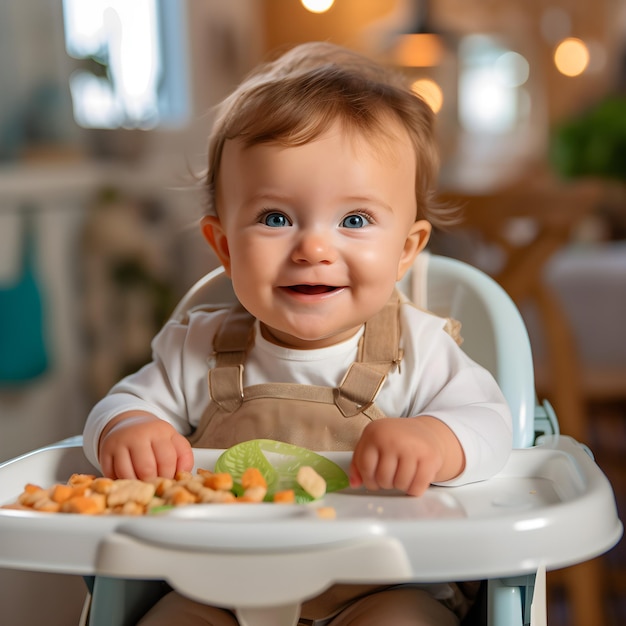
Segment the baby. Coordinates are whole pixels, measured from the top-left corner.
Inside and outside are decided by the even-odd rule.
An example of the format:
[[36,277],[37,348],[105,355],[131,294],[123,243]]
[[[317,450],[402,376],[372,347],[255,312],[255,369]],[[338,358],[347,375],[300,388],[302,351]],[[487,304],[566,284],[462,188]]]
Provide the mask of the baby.
[[[395,287],[427,244],[432,227],[446,224],[451,216],[434,202],[438,167],[433,113],[410,89],[402,76],[358,54],[328,43],[307,43],[258,68],[220,105],[209,143],[208,212],[201,222],[202,231],[231,279],[240,306],[230,309],[192,311],[184,322],[170,321],[153,341],[153,362],[120,382],[93,408],[84,430],[85,453],[108,476],[147,479],[193,468],[192,446],[223,448],[251,438],[273,438],[320,450],[353,450],[349,481],[353,487],[400,490],[414,497],[423,494],[430,484],[457,485],[489,478],[502,468],[512,450],[511,415],[492,375],[469,359],[446,330],[446,321],[415,307],[397,292]],[[459,624],[472,602],[471,586],[453,583],[432,585],[337,585],[302,606],[302,623],[338,626]],[[238,624],[229,610],[200,605],[171,592],[150,611],[141,624]]]

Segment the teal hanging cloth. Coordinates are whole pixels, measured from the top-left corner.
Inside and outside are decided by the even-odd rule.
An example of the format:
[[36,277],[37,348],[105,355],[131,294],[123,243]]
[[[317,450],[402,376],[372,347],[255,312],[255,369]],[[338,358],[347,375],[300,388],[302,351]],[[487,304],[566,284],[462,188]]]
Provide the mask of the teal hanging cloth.
[[20,271],[12,284],[0,285],[0,387],[11,387],[25,383],[42,374],[48,368],[48,354],[46,348],[41,290],[37,280],[35,268],[35,240],[32,221],[33,211],[29,207],[20,210],[22,216],[22,233],[21,237],[22,259]]

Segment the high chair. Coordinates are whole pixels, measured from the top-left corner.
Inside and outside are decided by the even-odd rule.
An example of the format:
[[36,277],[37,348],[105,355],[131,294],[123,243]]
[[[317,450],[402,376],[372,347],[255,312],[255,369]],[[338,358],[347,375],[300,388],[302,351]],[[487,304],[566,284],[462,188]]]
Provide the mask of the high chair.
[[[514,415],[514,449],[504,470],[488,481],[453,488],[433,487],[420,499],[394,494],[328,493],[323,503],[336,509],[336,520],[318,520],[308,507],[271,507],[257,510],[234,507],[180,507],[165,515],[137,518],[114,516],[90,518],[0,510],[0,566],[34,570],[84,574],[89,580],[92,602],[83,619],[90,626],[126,626],[134,623],[166,588],[164,583],[201,602],[234,608],[242,626],[295,626],[301,602],[337,582],[376,582],[385,583],[484,580],[485,605],[479,604],[463,624],[495,626],[545,626],[545,571],[564,567],[599,556],[615,545],[623,533],[611,486],[585,446],[559,434],[557,419],[549,405],[536,403],[532,360],[527,333],[519,312],[506,293],[488,276],[459,261],[423,253],[400,286],[417,305],[462,322],[463,349],[495,375]],[[93,471],[83,455],[79,437],[32,452],[0,465],[0,503],[13,501],[26,482],[44,484],[67,479],[71,472]],[[180,320],[196,305],[232,302],[235,295],[221,267],[200,280],[185,296],[172,315]],[[195,449],[197,467],[211,467],[221,451]],[[351,453],[328,451],[324,454],[347,469]]]

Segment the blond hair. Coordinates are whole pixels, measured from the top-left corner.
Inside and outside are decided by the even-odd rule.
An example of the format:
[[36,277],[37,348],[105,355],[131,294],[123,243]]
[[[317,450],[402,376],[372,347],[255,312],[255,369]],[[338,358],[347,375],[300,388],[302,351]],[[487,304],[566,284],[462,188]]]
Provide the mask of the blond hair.
[[446,210],[438,206],[434,199],[439,163],[434,127],[434,114],[428,105],[411,90],[405,77],[398,72],[385,67],[360,54],[329,43],[313,42],[296,46],[275,60],[257,67],[218,107],[209,142],[209,155],[207,179],[209,213],[216,214],[216,186],[224,143],[228,140],[240,140],[246,147],[262,143],[277,143],[287,146],[302,145],[318,137],[339,119],[346,129],[369,135],[389,134],[388,125],[389,117],[395,118],[406,129],[416,154],[415,190],[417,207],[416,219],[427,219],[436,226],[443,226],[451,221]]

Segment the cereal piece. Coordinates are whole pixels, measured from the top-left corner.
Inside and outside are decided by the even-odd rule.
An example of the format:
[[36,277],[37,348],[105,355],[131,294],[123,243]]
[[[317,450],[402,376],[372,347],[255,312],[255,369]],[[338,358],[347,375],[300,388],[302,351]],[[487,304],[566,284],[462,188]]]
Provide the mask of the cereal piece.
[[135,502],[142,505],[147,505],[155,493],[155,488],[154,484],[148,483],[134,479],[117,479],[114,483],[107,497],[107,502],[109,506],[113,507],[117,505],[122,505],[127,502]]
[[56,513],[60,511],[61,505],[58,501],[54,501],[49,498],[42,498],[33,504],[32,508],[38,511]]
[[23,492],[18,496],[18,503],[28,506],[32,505],[32,503],[42,497],[46,492],[45,490],[40,487],[37,487],[33,485],[27,485]]
[[201,490],[205,488],[201,479],[198,476],[197,478],[193,478],[189,480],[183,481],[179,484],[189,491],[191,494],[198,495]]
[[278,503],[295,503],[295,493],[291,488],[286,490],[278,491],[274,493],[273,498],[273,502]]
[[238,498],[238,501],[243,502],[262,502],[267,494],[267,488],[261,485],[257,485],[248,487],[240,498]]
[[31,483],[27,483],[24,488],[24,493],[36,493],[44,490],[43,489],[43,488],[38,485]]
[[215,499],[212,501],[215,503],[233,503],[237,501],[236,496],[232,492],[228,491],[215,491]]
[[299,485],[310,495],[314,498],[318,499],[324,496],[326,492],[326,482],[311,466],[303,466],[299,468],[296,479]]
[[127,502],[122,505],[120,513],[123,515],[128,515],[139,516],[144,515],[146,511],[145,507],[135,502]]
[[215,490],[205,487],[197,494],[198,498],[198,502],[205,504],[212,503],[233,503],[237,498],[231,491],[219,490]]
[[61,505],[61,511],[65,513],[75,513],[89,515],[95,515],[103,513],[106,507],[106,497],[101,494],[95,494],[91,496],[74,496]]
[[80,474],[76,473],[72,474],[68,480],[68,484],[74,486],[87,484],[88,486],[96,478],[94,475],[86,474]]
[[61,503],[64,502],[76,494],[74,492],[74,488],[69,485],[57,484],[52,487],[50,496],[51,500],[57,503]]
[[149,512],[153,510],[158,508],[168,506],[165,500],[162,498],[156,496],[151,499],[151,500],[146,507],[147,512]]
[[259,469],[254,467],[250,467],[244,471],[241,480],[241,484],[245,491],[246,490],[251,487],[255,487],[259,486],[267,488],[267,484],[265,479]]
[[172,479],[159,477],[150,482],[155,485],[155,495],[161,497],[165,491],[175,484],[175,481]]
[[320,507],[316,509],[316,514],[318,518],[323,519],[336,519],[336,510],[332,507],[326,506],[328,507]]
[[233,485],[233,480],[232,475],[225,473],[211,473],[210,475],[204,474],[203,479],[204,486],[214,490],[224,490],[228,491],[232,489]]
[[18,503],[23,505],[29,507],[33,508],[38,501],[48,499],[49,495],[48,491],[41,488],[35,489],[30,489],[26,490],[20,495],[18,499]]
[[191,504],[197,502],[197,497],[186,489],[184,486],[175,484],[167,490],[162,496],[166,503],[176,506]]
[[175,480],[180,482],[181,481],[189,480],[193,478],[193,474],[191,472],[185,471],[177,471],[175,475]]
[[113,479],[102,477],[98,477],[91,483],[90,488],[95,492],[101,494],[109,494],[115,483]]
[[76,496],[89,495],[87,492],[90,491],[92,483],[86,482],[82,482],[84,483],[79,483],[70,487],[73,489],[72,497]]

